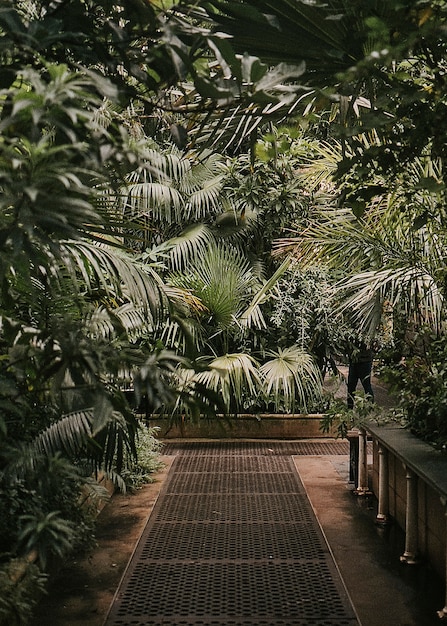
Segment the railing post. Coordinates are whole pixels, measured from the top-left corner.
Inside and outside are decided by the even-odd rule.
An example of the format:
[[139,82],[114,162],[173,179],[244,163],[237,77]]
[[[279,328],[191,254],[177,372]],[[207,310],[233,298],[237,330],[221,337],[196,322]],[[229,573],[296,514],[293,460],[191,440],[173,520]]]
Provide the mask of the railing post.
[[389,480],[388,457],[388,450],[381,444],[379,444],[378,451],[379,480],[378,489],[378,509],[376,517],[376,524],[386,524],[390,522],[389,511]]
[[445,603],[444,608],[437,612],[438,616],[441,620],[447,620],[447,500],[445,497],[441,497],[441,501],[445,509],[444,513],[445,517],[445,536],[446,540],[445,557]]
[[356,488],[358,481],[358,429],[352,429],[348,431],[347,435],[349,443],[349,482],[353,483]]
[[418,482],[418,476],[409,468],[404,466],[406,470],[407,488],[406,519],[405,553],[400,558],[401,562],[411,565],[418,563]]
[[359,444],[358,463],[358,483],[357,488],[353,491],[357,495],[362,496],[371,494],[368,483],[367,447],[367,436],[365,428],[359,428],[359,436],[358,440]]

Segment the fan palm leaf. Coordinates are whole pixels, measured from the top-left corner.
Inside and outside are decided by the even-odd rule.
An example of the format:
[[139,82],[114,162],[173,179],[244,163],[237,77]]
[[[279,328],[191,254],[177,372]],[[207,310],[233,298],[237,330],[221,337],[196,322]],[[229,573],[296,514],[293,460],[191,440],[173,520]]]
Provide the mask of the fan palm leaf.
[[362,332],[373,337],[375,331],[379,326],[382,318],[384,303],[404,313],[407,320],[419,326],[425,325],[437,331],[441,328],[445,306],[445,300],[441,289],[434,276],[426,272],[423,267],[403,267],[399,269],[393,268],[380,271],[373,271],[360,273],[339,283],[339,290],[341,294],[343,303],[340,308],[341,313],[348,313]]
[[218,328],[224,329],[231,327],[241,315],[248,300],[253,293],[259,291],[260,283],[252,271],[249,261],[243,257],[238,249],[222,244],[212,243],[201,256],[196,258],[186,272],[171,275],[170,282],[191,290],[201,301],[215,321]]
[[282,406],[286,412],[292,411],[298,406],[302,412],[307,412],[312,403],[321,399],[322,393],[322,383],[320,371],[312,357],[298,346],[292,346],[267,353],[272,358],[261,365],[260,372],[262,376],[265,396],[273,401],[276,410],[281,410]]
[[[148,245],[159,242],[160,238],[172,236],[172,232],[178,233],[188,225],[208,218],[221,212],[222,200],[221,195],[224,178],[224,171],[221,155],[202,153],[200,159],[192,153],[184,154],[174,147],[165,150],[152,148],[142,151],[143,164],[128,176],[126,185],[122,187],[118,195],[104,191],[105,196],[114,201],[121,210],[124,219],[134,223],[137,230],[141,229],[140,237]],[[156,146],[153,141],[150,146]]]
[[257,362],[254,358],[247,354],[239,354],[235,353],[221,356],[210,362],[209,367],[207,371],[197,373],[194,377],[195,380],[210,389],[221,394],[226,407],[230,412],[232,405],[240,406],[244,398],[244,393],[253,398],[261,393],[262,383],[259,373],[259,367]]

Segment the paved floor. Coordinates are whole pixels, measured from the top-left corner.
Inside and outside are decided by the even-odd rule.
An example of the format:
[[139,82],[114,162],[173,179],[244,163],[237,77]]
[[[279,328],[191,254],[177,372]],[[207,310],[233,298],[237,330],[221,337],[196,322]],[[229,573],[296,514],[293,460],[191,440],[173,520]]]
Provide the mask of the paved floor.
[[348,482],[348,470],[345,458],[332,456],[301,456],[293,458],[296,467],[357,612],[362,626],[440,626],[436,611],[444,606],[444,585],[427,564],[422,563],[418,566],[409,566],[401,563],[399,557],[404,551],[404,535],[397,525],[382,527],[375,525],[376,501],[374,497],[356,497],[353,493],[353,485]]
[[[358,626],[358,620],[330,551],[294,465],[292,455],[303,451],[303,442],[272,442],[217,441],[170,444],[165,452],[178,455],[168,479],[141,539],[106,622],[107,626],[130,625],[259,626]],[[341,443],[307,443],[307,449],[315,452],[345,448]]]
[[247,625],[268,626],[431,626],[439,623],[435,611],[443,606],[442,587],[427,567],[409,568],[398,561],[402,538],[397,529],[382,531],[374,525],[374,499],[354,497],[348,481],[348,458],[346,442],[322,441],[266,442],[172,442],[167,445],[166,453],[177,455],[166,484],[151,515],[110,610],[105,626],[168,624],[172,626],[234,626]]
[[[169,462],[160,482],[147,486],[151,494],[134,496],[138,501],[137,512],[131,499],[118,496],[106,508],[99,542],[103,549],[66,568],[32,626],[104,626],[109,605],[107,626],[156,623],[174,626],[238,624],[313,626],[353,625],[376,626],[438,626],[436,611],[444,605],[444,587],[425,563],[413,568],[400,563],[399,558],[403,551],[403,532],[393,525],[382,529],[375,525],[375,500],[371,497],[354,497],[349,479],[348,442],[330,440],[242,442],[186,442],[168,442],[165,451]],[[373,380],[378,404],[390,402],[382,384]],[[119,586],[120,576],[136,544],[132,558]],[[120,543],[115,535],[117,520],[123,536]],[[212,597],[207,592],[213,584],[219,592]],[[322,574],[315,579],[310,574],[312,568]],[[131,589],[137,574],[136,595]],[[341,385],[340,398],[346,393]],[[176,606],[174,616],[170,603]]]

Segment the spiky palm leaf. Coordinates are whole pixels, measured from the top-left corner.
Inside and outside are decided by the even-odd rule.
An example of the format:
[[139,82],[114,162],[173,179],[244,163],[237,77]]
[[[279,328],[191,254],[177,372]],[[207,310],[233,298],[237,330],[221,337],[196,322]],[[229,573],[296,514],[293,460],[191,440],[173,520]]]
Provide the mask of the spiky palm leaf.
[[163,304],[164,296],[160,277],[150,266],[136,263],[134,258],[129,257],[122,251],[105,243],[94,243],[87,241],[65,241],[60,243],[60,258],[73,282],[74,287],[81,282],[84,289],[93,293],[99,290],[112,299],[121,298],[123,294],[138,306],[142,307],[147,314],[151,314],[154,324],[158,320]]
[[[107,418],[103,412],[97,412],[93,407],[67,414],[40,433],[27,449],[27,462],[32,464],[34,459],[38,459],[42,454],[49,457],[54,456],[60,453],[72,460],[83,459],[90,464],[91,471],[98,471],[102,469],[111,472],[115,466],[120,472],[125,449],[129,455],[135,452],[133,435],[137,424],[127,422],[121,413],[111,410],[107,412]],[[10,464],[9,471],[13,470],[15,464]]]
[[210,243],[214,241],[214,236],[206,224],[200,223],[189,227],[176,237],[170,239],[157,249],[156,254],[168,254],[169,268],[175,271],[180,270],[184,268],[197,257],[199,257],[205,253]]
[[321,374],[312,356],[297,346],[291,346],[284,349],[280,349],[276,352],[269,352],[267,356],[273,357],[261,365],[260,372],[263,378],[263,385],[266,398],[272,401],[277,411],[284,410],[288,412],[294,411],[297,406],[301,412],[307,412],[312,404],[321,400],[322,394],[322,385]]
[[221,212],[221,195],[223,180],[223,166],[221,157],[216,154],[202,155],[200,161],[194,154],[184,155],[175,147],[165,150],[155,149],[155,143],[151,142],[152,148],[143,151],[142,158],[145,162],[128,176],[126,187],[122,188],[116,199],[116,204],[120,209],[125,220],[134,223],[134,229],[142,229],[138,236],[143,240],[145,247],[158,243],[162,240],[178,234],[188,225],[201,221]]
[[211,361],[207,371],[197,373],[193,379],[210,389],[221,394],[226,407],[227,411],[231,411],[231,407],[240,407],[243,401],[245,394],[252,398],[256,397],[261,393],[262,383],[259,373],[259,366],[256,360],[248,354],[226,354]]
[[[333,268],[342,270],[346,276],[337,285],[337,296],[341,301],[340,310],[351,315],[359,326],[373,336],[385,303],[389,303],[419,324],[427,324],[438,330],[442,320],[444,308],[444,298],[443,291],[444,261],[447,251],[443,230],[437,220],[415,231],[413,218],[400,209],[406,197],[392,194],[380,202],[373,204],[363,219],[356,219],[348,209],[330,209],[322,213],[321,218],[297,238],[278,242],[278,247],[291,252],[294,247],[296,256],[304,264],[323,262]],[[420,198],[426,207],[437,200],[431,195],[428,199]]]
[[[199,297],[209,314],[214,320],[217,328],[228,329],[238,321],[251,297],[261,289],[262,285],[252,270],[249,262],[238,249],[227,245],[213,243],[199,256],[192,260],[188,270],[172,275],[170,280],[173,284],[186,288]],[[253,304],[251,316],[254,320],[254,310],[258,305]]]
[[153,326],[150,319],[147,315],[146,308],[142,306],[136,306],[131,302],[127,302],[115,308],[110,306],[99,305],[86,315],[86,326],[88,333],[95,337],[112,340],[118,335],[124,335],[133,343],[142,337],[147,335],[153,331]]

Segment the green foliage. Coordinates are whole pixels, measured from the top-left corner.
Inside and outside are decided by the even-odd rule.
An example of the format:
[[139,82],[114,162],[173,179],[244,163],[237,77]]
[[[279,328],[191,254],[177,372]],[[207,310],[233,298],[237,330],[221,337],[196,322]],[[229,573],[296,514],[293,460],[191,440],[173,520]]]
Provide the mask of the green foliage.
[[263,379],[264,401],[267,409],[273,408],[274,412],[300,412],[307,413],[312,412],[320,407],[322,402],[322,376],[313,357],[301,347],[293,345],[283,349],[279,348],[277,351],[267,352],[266,356],[270,358],[264,362],[260,368]]
[[60,515],[59,511],[52,511],[45,515],[22,515],[19,519],[19,523],[21,527],[21,531],[19,539],[19,549],[23,556],[36,551],[39,564],[44,571],[46,569],[49,556],[56,556],[61,558],[69,553],[73,548],[76,534],[73,522],[65,519]]
[[[0,9],[0,59],[1,63],[0,146],[0,326],[1,546],[13,556],[35,550],[41,569],[73,548],[91,530],[77,503],[82,488],[95,470],[120,471],[135,461],[137,422],[124,390],[135,379],[136,398],[146,397],[151,411],[175,403],[176,392],[171,388],[180,364],[189,373],[187,360],[165,351],[160,344],[160,330],[171,307],[167,297],[175,291],[177,305],[185,291],[165,288],[149,249],[142,260],[133,253],[149,244],[163,244],[166,236],[179,237],[181,227],[202,219],[217,238],[229,235],[222,222],[217,223],[217,214],[233,212],[231,201],[222,206],[221,159],[211,156],[208,162],[149,150],[144,130],[172,125],[172,137],[184,146],[184,129],[175,115],[157,117],[162,108],[178,107],[179,92],[160,92],[180,78],[191,83],[183,85],[182,108],[225,107],[243,101],[260,109],[292,102],[304,65],[270,67],[248,54],[236,57],[225,36],[207,31],[195,3],[183,3],[176,12],[160,13],[152,3],[104,2],[24,2],[5,1]],[[213,275],[206,305],[224,314],[218,320],[219,330],[263,322],[258,301],[269,286],[244,262],[228,275],[227,293],[217,284],[224,274]],[[199,407],[209,399],[205,387],[196,380],[187,398],[190,403],[199,395]],[[138,480],[149,471],[157,446],[150,440],[144,469]],[[122,108],[131,104],[142,114],[140,128]],[[202,62],[203,51],[219,65]],[[205,246],[214,238],[203,230]],[[239,249],[231,258],[237,266]],[[214,268],[209,261],[204,273]]]
[[402,411],[405,424],[419,437],[440,447],[447,445],[447,343],[444,335],[435,335],[429,330],[424,330],[413,336],[407,345],[407,355],[397,364],[384,366],[380,371],[384,381],[388,383],[398,402],[399,407]]
[[137,457],[131,457],[127,459],[126,467],[121,473],[127,487],[132,490],[140,488],[144,484],[152,482],[154,473],[162,467],[159,456],[163,446],[162,442],[157,437],[157,429],[149,427],[142,423],[140,423],[137,435],[136,446]]
[[43,569],[51,555],[65,555],[76,545],[91,541],[93,529],[93,522],[90,512],[79,507],[79,501],[85,480],[83,471],[75,466],[60,454],[54,456],[44,455],[31,455],[28,449],[20,450],[11,448],[3,451],[2,460],[3,471],[0,476],[0,552],[26,556],[27,552],[34,549],[38,552],[40,563]]
[[341,320],[337,314],[336,283],[337,273],[330,271],[322,265],[316,265],[305,268],[301,268],[299,264],[293,263],[288,272],[279,280],[277,287],[277,292],[270,317],[271,325],[277,328],[279,346],[294,341],[311,352],[314,356],[323,373],[328,357],[343,358],[346,348],[346,342],[347,334],[352,332],[352,328]]
[[[290,132],[273,129],[271,138],[268,136],[257,142],[255,147],[258,158],[253,162],[246,153],[229,160],[224,190],[243,214],[249,228],[245,238],[245,246],[249,255],[260,259],[269,272],[273,271],[271,258],[272,242],[277,238],[283,235],[292,224],[303,224],[308,214],[309,204],[309,196],[305,192],[296,174],[296,169],[299,165],[299,158],[295,151],[298,141],[292,140]],[[279,153],[278,144],[283,143],[283,152]]]
[[47,578],[40,570],[38,566],[21,559],[15,559],[6,564],[0,563],[0,587],[3,591],[0,595],[0,626],[25,626],[30,623],[35,604],[45,591],[45,586]]
[[361,428],[366,426],[368,422],[374,421],[380,425],[392,419],[388,411],[376,404],[371,402],[370,398],[366,397],[363,392],[356,392],[354,395],[355,400],[353,409],[348,409],[344,400],[340,400],[336,398],[332,399],[321,420],[320,427],[323,433],[329,433],[335,427],[337,437],[342,438],[347,438],[349,430],[356,428]]

